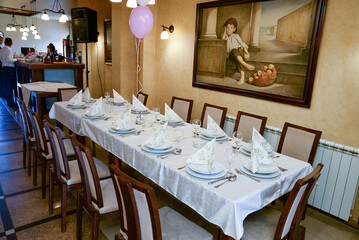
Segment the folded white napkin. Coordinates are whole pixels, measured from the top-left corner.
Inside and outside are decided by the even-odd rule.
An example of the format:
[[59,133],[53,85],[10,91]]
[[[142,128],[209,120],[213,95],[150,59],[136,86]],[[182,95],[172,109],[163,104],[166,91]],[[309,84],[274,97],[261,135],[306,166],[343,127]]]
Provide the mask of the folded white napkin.
[[226,135],[224,131],[222,129],[210,116],[211,115],[208,115],[207,124],[207,134],[218,136],[221,136]]
[[191,156],[188,158],[186,162],[189,164],[193,164],[208,165],[209,172],[211,173],[213,172],[214,156],[215,139],[213,139]]
[[99,99],[94,103],[93,104],[85,113],[87,115],[92,116],[96,116],[103,115],[103,108],[102,97]]
[[122,116],[117,119],[118,120],[113,123],[113,129],[119,130],[124,129],[128,129],[130,124],[131,116],[131,115],[130,111],[125,111]]
[[165,121],[183,121],[181,117],[179,117],[165,102]]
[[113,88],[113,92],[114,102],[116,103],[120,103],[125,102],[125,99],[118,93]]
[[265,140],[259,133],[255,128],[253,128],[252,139],[252,145],[251,160],[250,169],[253,173],[257,172],[260,165],[272,165],[274,164],[273,160],[269,155],[267,150],[266,149],[267,144],[269,145]]
[[148,146],[152,148],[160,147],[164,145],[166,141],[166,133],[167,123],[166,123],[152,135],[145,141],[143,145]]
[[89,88],[87,88],[83,94],[83,100],[86,101],[90,100],[91,98]]
[[133,110],[142,111],[148,110],[147,107],[144,106],[141,101],[137,99],[133,94],[132,96],[132,102]]
[[79,105],[83,104],[82,101],[82,90],[80,90],[76,95],[69,100],[69,104],[72,105]]

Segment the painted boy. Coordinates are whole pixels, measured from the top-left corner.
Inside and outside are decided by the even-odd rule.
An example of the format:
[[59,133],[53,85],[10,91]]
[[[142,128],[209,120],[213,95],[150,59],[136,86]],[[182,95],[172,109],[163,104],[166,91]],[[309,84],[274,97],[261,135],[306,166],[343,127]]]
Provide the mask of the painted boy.
[[236,64],[237,68],[237,69],[240,73],[241,76],[240,81],[237,81],[237,84],[243,84],[244,82],[244,68],[248,69],[249,70],[253,70],[254,66],[249,64],[245,62],[245,54],[246,56],[247,54],[246,59],[249,59],[250,55],[248,51],[248,46],[243,42],[238,34],[236,34],[237,30],[237,26],[238,24],[236,19],[234,18],[230,18],[225,22],[224,27],[224,32],[222,36],[222,40],[227,40],[227,53],[229,54],[229,58],[234,60]]

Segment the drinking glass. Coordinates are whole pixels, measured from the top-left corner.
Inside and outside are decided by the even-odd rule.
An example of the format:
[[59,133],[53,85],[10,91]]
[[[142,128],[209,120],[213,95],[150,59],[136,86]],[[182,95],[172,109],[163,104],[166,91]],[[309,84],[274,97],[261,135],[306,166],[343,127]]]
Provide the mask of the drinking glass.
[[228,148],[227,150],[226,148],[226,162],[227,162],[229,166],[228,173],[230,175],[234,174],[233,173],[231,170],[231,164],[233,163],[235,158],[235,154],[232,148]]
[[182,129],[175,129],[175,132],[176,142],[180,142],[184,137],[184,130]]
[[195,137],[198,137],[198,131],[201,125],[201,121],[199,119],[195,119],[192,121],[192,125],[194,129]]
[[125,99],[125,104],[127,112],[131,107],[130,100],[129,99]]
[[109,103],[110,93],[109,92],[105,92],[104,97],[105,95],[106,101],[106,103]]
[[154,116],[155,114],[156,121],[159,121],[158,115],[159,117],[160,113],[160,108],[156,107],[154,107],[153,110]]
[[236,145],[236,151],[239,151],[239,147],[242,140],[243,140],[243,136],[242,132],[236,131],[234,131],[233,134],[233,138]]

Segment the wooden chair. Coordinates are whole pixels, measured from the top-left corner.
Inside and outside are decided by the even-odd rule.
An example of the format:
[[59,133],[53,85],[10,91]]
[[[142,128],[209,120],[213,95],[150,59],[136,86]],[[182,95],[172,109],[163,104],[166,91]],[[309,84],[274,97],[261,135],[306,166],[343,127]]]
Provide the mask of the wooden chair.
[[147,101],[148,97],[148,94],[142,93],[144,92],[140,92],[137,94],[137,98],[142,102],[142,104],[146,106]]
[[[314,186],[321,174],[320,173],[324,165],[320,163],[310,174],[303,178],[298,180],[294,186],[285,204],[281,214],[277,211],[268,207],[250,215],[244,220],[244,235],[241,239],[246,240],[259,239],[264,240],[269,239],[278,240],[282,240],[286,239],[291,240],[305,240],[305,227],[300,224],[307,202],[307,201]],[[279,220],[276,227],[272,217],[279,217]]]
[[59,88],[58,91],[58,101],[69,101],[72,97],[76,95],[78,91],[78,88]]
[[71,134],[71,139],[74,147],[80,171],[83,192],[78,192],[77,199],[77,239],[82,239],[82,216],[83,208],[85,208],[92,218],[92,239],[99,239],[99,221],[112,218],[120,218],[120,212],[118,208],[114,186],[111,178],[104,179],[100,180],[97,167],[89,149],[76,140],[75,136]]
[[17,104],[19,109],[19,113],[20,113],[23,132],[23,166],[25,167],[27,162],[28,174],[30,177],[31,175],[31,162],[33,162],[36,157],[36,143],[31,124],[29,116],[27,113],[26,106],[24,102],[19,98],[17,98]]
[[172,98],[171,104],[171,108],[185,121],[189,123],[190,123],[192,110],[194,100],[176,97],[174,95]]
[[[165,207],[158,209],[156,197],[153,188],[129,177],[112,164],[109,167],[116,193],[117,201],[120,211],[125,216],[121,218],[120,234],[116,235],[115,239],[122,239],[122,236],[129,240],[141,239],[141,236],[147,236],[146,239],[161,240],[163,236],[167,236],[166,239],[184,239],[209,240],[214,239],[212,235],[203,229],[169,207]],[[127,235],[127,238],[124,235]]]
[[234,131],[238,131],[242,133],[243,135],[243,141],[247,142],[251,140],[252,139],[252,135],[253,129],[254,128],[262,135],[263,135],[265,128],[266,123],[267,121],[267,117],[256,115],[249,113],[241,111],[238,111],[237,117],[235,122]]
[[210,115],[217,124],[222,128],[223,128],[226,115],[227,111],[227,109],[226,107],[222,107],[205,103],[203,107],[203,109],[201,119],[202,127],[205,128],[207,127],[207,116]]
[[320,139],[322,132],[320,131],[311,129],[296,125],[286,122],[284,125],[280,140],[279,141],[277,152],[312,164],[314,160],[315,155]]
[[[53,163],[49,169],[49,214],[53,214],[54,188],[54,184],[59,184],[61,191],[61,228],[62,232],[66,232],[66,220],[67,198],[67,192],[75,190],[82,188],[80,171],[79,170],[77,161],[69,161],[67,155],[66,148],[59,129],[53,126],[44,119],[44,124],[49,140],[54,159]],[[109,173],[108,168],[104,163],[99,160],[95,158],[95,162],[98,173],[100,178],[110,177]]]
[[[53,161],[54,154],[51,150],[50,144],[45,137],[45,133],[43,125],[41,121],[38,113],[32,111],[31,109],[27,108],[29,113],[30,119],[34,133],[36,141],[37,152],[37,158],[34,159],[33,168],[33,183],[36,187],[37,183],[37,160],[39,159],[41,163],[41,176],[42,196],[43,200],[46,196],[46,168],[49,167],[48,164]],[[75,153],[71,143],[71,139],[65,139],[63,142],[67,155],[69,159],[75,159]]]

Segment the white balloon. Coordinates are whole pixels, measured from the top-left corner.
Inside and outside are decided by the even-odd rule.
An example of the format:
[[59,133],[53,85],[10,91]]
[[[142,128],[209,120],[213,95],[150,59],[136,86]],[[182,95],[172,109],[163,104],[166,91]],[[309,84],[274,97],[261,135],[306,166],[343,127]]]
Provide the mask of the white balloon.
[[137,0],[137,2],[140,6],[144,6],[150,2],[150,0]]

